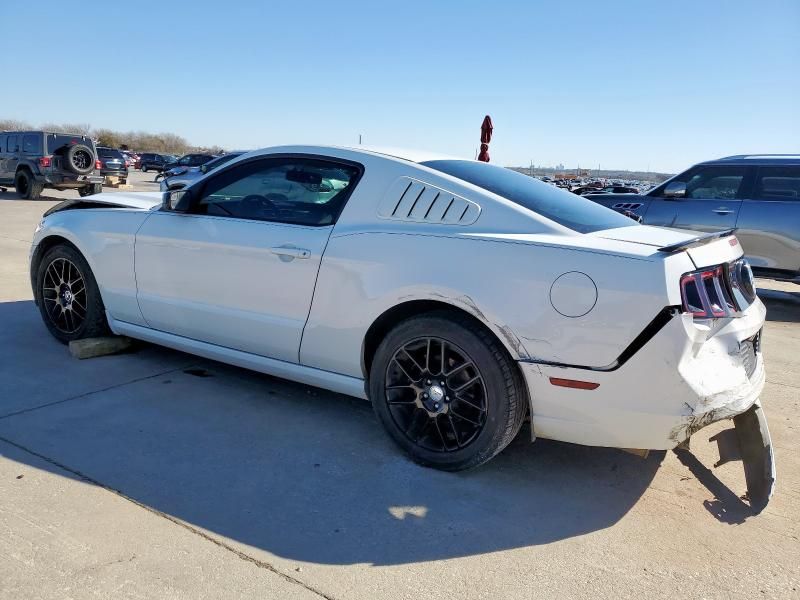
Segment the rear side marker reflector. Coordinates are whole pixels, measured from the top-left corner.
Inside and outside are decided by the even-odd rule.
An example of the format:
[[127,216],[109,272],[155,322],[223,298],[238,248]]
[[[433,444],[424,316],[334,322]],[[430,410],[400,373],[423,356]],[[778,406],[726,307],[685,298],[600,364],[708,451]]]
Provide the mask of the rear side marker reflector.
[[599,383],[567,379],[551,377],[549,378],[551,385],[576,389],[593,390],[599,387]]

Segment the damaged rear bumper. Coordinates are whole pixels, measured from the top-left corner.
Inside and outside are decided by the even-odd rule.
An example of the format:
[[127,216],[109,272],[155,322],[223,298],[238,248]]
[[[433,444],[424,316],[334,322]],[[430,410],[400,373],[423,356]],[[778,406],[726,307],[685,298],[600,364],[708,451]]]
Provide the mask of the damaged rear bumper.
[[[759,398],[766,381],[760,341],[766,310],[758,299],[739,317],[698,324],[687,314],[677,314],[620,368],[606,371],[531,362],[520,362],[529,391],[534,436],[587,445],[648,450],[669,450],[686,443],[695,432],[715,422],[733,419],[736,438],[745,467],[749,494],[754,504],[766,503],[772,493],[775,469],[769,432]],[[553,385],[554,379],[590,382],[597,385],[589,390]]]
[[734,427],[717,434],[712,438],[718,445],[720,460],[717,465],[734,460],[742,460],[747,489],[747,497],[753,510],[758,513],[766,506],[773,493],[776,479],[776,469],[771,438],[763,408],[758,400],[746,411],[733,417]]

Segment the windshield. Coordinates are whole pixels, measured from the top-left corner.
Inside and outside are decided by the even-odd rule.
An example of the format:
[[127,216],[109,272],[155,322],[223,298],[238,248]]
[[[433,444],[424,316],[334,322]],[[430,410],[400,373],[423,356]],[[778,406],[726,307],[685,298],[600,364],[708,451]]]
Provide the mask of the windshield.
[[98,157],[103,158],[115,158],[122,159],[124,158],[121,153],[117,150],[111,148],[97,147],[97,153]]
[[509,169],[481,162],[462,160],[435,160],[421,163],[423,165],[471,183],[580,233],[588,233],[602,230],[636,225],[635,221],[617,212],[572,193],[542,182],[536,179]]

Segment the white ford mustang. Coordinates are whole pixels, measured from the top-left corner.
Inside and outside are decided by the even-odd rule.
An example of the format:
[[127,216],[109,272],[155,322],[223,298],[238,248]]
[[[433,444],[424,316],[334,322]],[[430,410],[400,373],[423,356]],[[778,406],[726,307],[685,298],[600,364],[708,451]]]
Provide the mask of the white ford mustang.
[[472,467],[491,459],[514,438],[528,414],[534,436],[582,444],[637,449],[671,449],[711,422],[733,417],[752,504],[765,505],[775,477],[768,431],[758,399],[765,380],[760,341],[765,312],[736,238],[729,232],[707,235],[644,226],[597,204],[505,168],[468,160],[331,147],[277,147],[245,154],[183,190],[159,194],[105,194],[64,202],[46,213],[34,236],[30,271],[36,300],[48,329],[62,342],[113,332],[370,400],[389,435],[418,462],[450,471]]

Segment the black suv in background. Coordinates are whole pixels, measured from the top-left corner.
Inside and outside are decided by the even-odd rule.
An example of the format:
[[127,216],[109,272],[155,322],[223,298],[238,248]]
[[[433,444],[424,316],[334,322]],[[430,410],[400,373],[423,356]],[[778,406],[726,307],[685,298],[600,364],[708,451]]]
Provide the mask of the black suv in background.
[[163,171],[166,165],[172,163],[176,160],[176,157],[170,155],[154,153],[140,153],[140,170],[143,172],[147,172],[150,170],[159,171],[159,172]]
[[0,185],[14,185],[18,194],[24,199],[37,199],[44,188],[63,190],[68,189],[77,189],[82,197],[101,192],[104,178],[100,172],[94,143],[89,137],[79,134],[66,134],[41,131],[0,131]]
[[97,146],[97,155],[100,166],[100,173],[105,177],[119,177],[120,183],[124,184],[127,182],[128,172],[128,168],[126,164],[126,158],[119,150],[107,147]]

